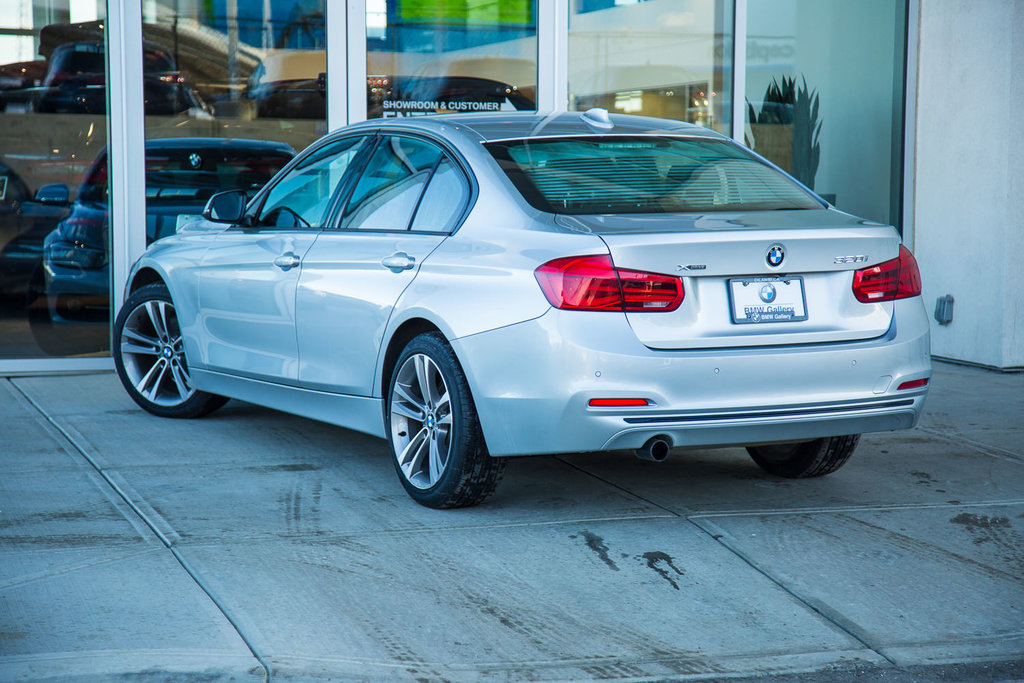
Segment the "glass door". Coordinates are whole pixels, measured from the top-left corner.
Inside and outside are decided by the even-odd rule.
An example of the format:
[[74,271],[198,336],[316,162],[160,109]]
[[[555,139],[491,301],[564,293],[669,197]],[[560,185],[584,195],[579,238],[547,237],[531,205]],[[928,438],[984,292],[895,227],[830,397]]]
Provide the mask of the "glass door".
[[444,112],[498,112],[536,109],[537,71],[537,0],[504,0],[500,2],[407,0],[366,0],[367,85],[367,118],[389,117]]
[[841,209],[866,218],[899,226],[902,164],[906,3],[900,0],[747,0],[746,99],[745,143]]
[[29,0],[0,4],[0,156],[0,360],[109,356],[110,244],[107,216],[107,169],[104,152],[109,94],[106,81],[105,0]]

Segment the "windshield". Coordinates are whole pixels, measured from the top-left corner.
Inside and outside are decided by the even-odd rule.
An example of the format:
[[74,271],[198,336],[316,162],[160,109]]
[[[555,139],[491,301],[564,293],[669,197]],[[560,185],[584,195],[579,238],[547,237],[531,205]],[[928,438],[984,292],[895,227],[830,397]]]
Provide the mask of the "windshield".
[[823,204],[789,178],[735,144],[725,140],[647,136],[594,136],[588,137],[529,139],[494,142],[485,145],[528,202],[539,210],[560,214],[672,213],[823,208]]

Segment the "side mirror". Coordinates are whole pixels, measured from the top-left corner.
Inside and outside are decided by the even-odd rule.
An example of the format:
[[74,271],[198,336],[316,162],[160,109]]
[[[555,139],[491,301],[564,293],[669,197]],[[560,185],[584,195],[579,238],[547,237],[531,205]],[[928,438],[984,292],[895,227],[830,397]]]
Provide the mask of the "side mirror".
[[63,184],[49,184],[41,187],[37,190],[35,197],[35,201],[39,203],[51,205],[67,205],[70,203],[69,190],[67,186]]
[[203,217],[210,221],[222,223],[231,223],[236,224],[241,222],[245,212],[248,199],[246,193],[240,190],[231,190],[218,193],[210,197],[203,211]]

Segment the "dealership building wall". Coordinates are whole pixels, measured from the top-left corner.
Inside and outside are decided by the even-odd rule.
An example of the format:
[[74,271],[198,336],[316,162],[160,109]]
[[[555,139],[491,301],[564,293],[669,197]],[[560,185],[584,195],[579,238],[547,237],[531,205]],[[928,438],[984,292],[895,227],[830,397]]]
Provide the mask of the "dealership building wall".
[[[499,2],[367,0],[12,0],[0,9],[0,185],[0,294],[0,374],[111,368],[109,311],[118,309],[129,267],[148,244],[174,226],[154,227],[153,207],[161,200],[170,157],[153,140],[180,137],[201,141],[227,137],[280,141],[298,150],[330,129],[370,117],[465,108],[488,111],[604,108],[689,121],[732,136],[787,170],[844,211],[897,226],[920,260],[929,314],[940,297],[952,300],[951,317],[933,321],[933,353],[938,357],[1007,370],[1024,369],[1024,228],[1024,154],[1017,143],[1024,130],[1024,0],[503,0]],[[102,188],[107,220],[90,257],[107,291],[100,297],[54,297],[58,259],[84,258],[58,239],[98,218],[80,212],[82,195]],[[69,56],[96,63],[96,54],[107,69],[74,80],[58,63]],[[66,204],[53,201],[53,186],[69,187]],[[51,188],[48,201],[33,201],[42,186]]]
[[914,249],[921,266],[925,301],[931,311],[938,297],[949,295],[954,299],[952,321],[946,325],[932,324],[932,349],[934,356],[1002,368],[1024,368],[1024,139],[1024,3],[1019,0],[921,0],[917,65],[915,136],[909,189],[913,194]]

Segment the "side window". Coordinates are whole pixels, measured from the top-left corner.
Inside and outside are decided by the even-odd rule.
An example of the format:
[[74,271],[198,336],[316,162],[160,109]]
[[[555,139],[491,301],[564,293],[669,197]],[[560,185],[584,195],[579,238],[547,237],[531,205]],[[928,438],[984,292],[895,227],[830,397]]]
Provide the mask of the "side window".
[[414,211],[429,177],[441,156],[440,150],[428,143],[416,139],[399,137],[386,137],[377,147],[358,182],[345,210],[343,227],[357,229],[382,230],[407,230]]
[[422,198],[412,226],[413,231],[447,233],[454,229],[469,199],[471,190],[467,180],[461,171],[449,158],[445,157],[440,162]]
[[313,153],[296,166],[270,190],[258,217],[257,224],[262,226],[288,228],[322,227],[327,218],[327,214],[332,198],[365,138],[355,137],[341,140],[327,145]]

